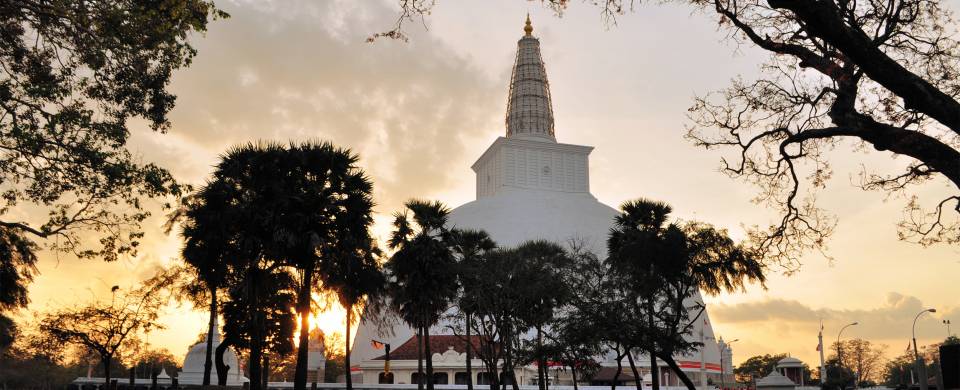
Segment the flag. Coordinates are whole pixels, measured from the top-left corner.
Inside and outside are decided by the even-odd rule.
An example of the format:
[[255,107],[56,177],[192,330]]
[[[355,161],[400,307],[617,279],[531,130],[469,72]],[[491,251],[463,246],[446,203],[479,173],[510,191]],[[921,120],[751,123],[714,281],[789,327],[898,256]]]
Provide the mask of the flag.
[[818,343],[817,348],[816,346],[816,351],[820,351],[821,349],[821,344]]
[[378,350],[383,349],[384,345],[384,344],[380,342],[375,340],[371,340],[371,344],[373,348]]

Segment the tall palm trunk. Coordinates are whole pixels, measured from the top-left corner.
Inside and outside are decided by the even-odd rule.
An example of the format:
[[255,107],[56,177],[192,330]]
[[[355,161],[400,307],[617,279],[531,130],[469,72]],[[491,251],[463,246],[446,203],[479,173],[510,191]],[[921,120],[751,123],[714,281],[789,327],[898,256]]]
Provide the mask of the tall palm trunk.
[[[659,390],[660,386],[660,376],[655,347],[656,346],[652,343],[648,346],[648,351],[650,362],[650,367],[652,379],[652,390]],[[655,324],[654,315],[654,306],[652,297],[647,297],[645,302],[646,308],[647,320],[649,329],[654,329]],[[652,266],[651,268],[651,274],[652,272]]]
[[294,390],[306,390],[306,386],[309,345],[309,318],[311,303],[311,299],[313,268],[309,267],[303,271],[300,288],[298,292],[298,309],[300,317],[300,330],[295,373],[294,380]]
[[514,352],[513,347],[513,338],[512,327],[508,325],[504,340],[507,340],[506,345],[507,343],[504,364],[504,373],[506,378],[510,383],[512,390],[519,390],[519,386],[516,379],[514,362],[513,357]]
[[215,327],[217,315],[218,315],[217,289],[215,287],[210,289],[210,294],[211,298],[210,303],[210,311],[208,327],[207,344],[205,355],[204,371],[203,375],[202,384],[204,386],[210,385],[212,368],[213,364],[212,360],[213,350],[213,333],[218,331]]
[[536,355],[538,370],[537,369],[538,381],[538,390],[546,390],[545,376],[545,372],[544,361],[542,351],[542,331],[541,327],[538,323],[536,327],[537,337],[536,341],[537,343],[537,350]]
[[424,379],[423,378],[424,373],[423,368],[423,356],[422,327],[418,325],[416,333],[417,345],[417,360],[418,358],[417,377],[418,377],[417,382],[418,390],[423,390]]
[[252,269],[248,281],[248,294],[250,294],[250,307],[253,317],[250,341],[250,353],[248,359],[250,378],[250,390],[261,390],[262,382],[262,374],[261,370],[262,356],[263,328],[264,322],[262,310],[259,301],[259,279],[257,269]]
[[346,390],[352,390],[352,377],[350,357],[351,351],[350,333],[352,322],[352,303],[345,306],[346,312],[346,332],[345,343],[346,341],[345,350],[345,372]]
[[432,361],[432,354],[430,346],[430,337],[429,326],[423,326],[424,332],[424,352],[426,363],[427,386],[427,390],[434,390],[433,370]]
[[472,365],[471,361],[472,359],[472,355],[471,350],[472,350],[471,327],[471,314],[468,312],[465,313],[466,319],[466,363],[467,385],[467,390],[473,390],[473,380]]

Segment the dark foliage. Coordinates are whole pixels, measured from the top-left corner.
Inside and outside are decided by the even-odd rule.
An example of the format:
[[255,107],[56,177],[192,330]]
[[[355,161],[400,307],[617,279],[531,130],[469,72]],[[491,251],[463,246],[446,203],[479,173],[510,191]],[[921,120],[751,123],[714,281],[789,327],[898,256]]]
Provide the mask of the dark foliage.
[[[168,171],[153,164],[143,164],[125,147],[130,135],[130,119],[143,118],[154,131],[165,131],[171,126],[167,117],[176,99],[167,89],[173,71],[189,65],[196,52],[187,40],[193,33],[203,33],[211,19],[228,16],[205,0],[121,1],[53,1],[11,0],[0,3],[0,181],[5,182],[3,215],[15,207],[31,207],[47,211],[47,218],[21,222],[10,216],[0,224],[21,234],[50,239],[50,249],[70,252],[82,257],[99,257],[113,261],[119,254],[134,253],[143,234],[139,224],[147,217],[142,199],[179,194],[181,190]],[[86,245],[79,232],[96,232],[98,245]]]

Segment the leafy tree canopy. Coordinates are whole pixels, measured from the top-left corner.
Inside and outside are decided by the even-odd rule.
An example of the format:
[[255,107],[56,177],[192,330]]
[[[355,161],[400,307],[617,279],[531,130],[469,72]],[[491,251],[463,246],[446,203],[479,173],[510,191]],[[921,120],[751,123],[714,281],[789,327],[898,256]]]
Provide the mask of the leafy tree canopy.
[[[133,253],[142,235],[140,224],[148,214],[140,200],[146,198],[179,194],[181,190],[168,171],[153,164],[140,162],[126,147],[132,118],[143,118],[154,131],[166,131],[171,125],[167,117],[176,99],[167,89],[174,70],[188,66],[197,52],[188,41],[192,34],[205,32],[210,19],[228,16],[206,0],[116,1],[51,1],[13,0],[0,3],[0,182],[5,183],[0,225],[37,238],[57,238],[49,243],[52,249],[71,252],[82,257],[102,257],[109,261],[124,253]],[[30,210],[32,215],[46,215],[45,219],[21,220],[10,212],[15,208]],[[99,234],[98,245],[86,246],[78,233],[91,230]]]

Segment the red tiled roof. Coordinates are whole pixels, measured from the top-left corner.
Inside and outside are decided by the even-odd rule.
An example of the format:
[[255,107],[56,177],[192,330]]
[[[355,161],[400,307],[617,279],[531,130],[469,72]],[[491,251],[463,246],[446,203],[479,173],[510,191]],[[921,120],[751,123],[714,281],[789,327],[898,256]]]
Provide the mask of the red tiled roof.
[[[462,353],[466,352],[466,336],[444,335],[430,335],[430,347],[431,353],[444,353],[452,347],[455,352]],[[398,347],[392,348],[390,354],[391,360],[415,360],[418,358],[417,347],[417,337],[413,336]],[[476,357],[476,351],[480,348],[481,338],[475,335],[470,337],[472,346],[472,354]],[[386,356],[382,355],[373,359],[375,360],[384,360]]]
[[[593,381],[612,381],[614,376],[617,371],[616,367],[602,367],[592,378]],[[622,369],[618,377],[618,381],[634,381],[634,376]]]

